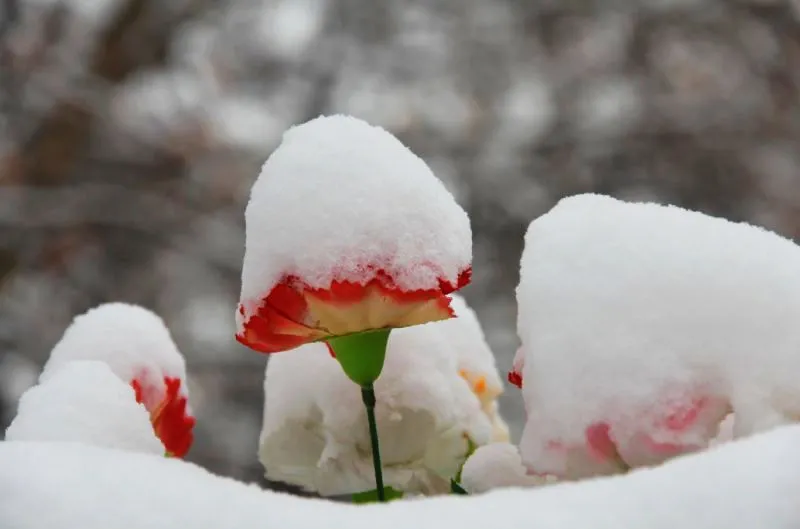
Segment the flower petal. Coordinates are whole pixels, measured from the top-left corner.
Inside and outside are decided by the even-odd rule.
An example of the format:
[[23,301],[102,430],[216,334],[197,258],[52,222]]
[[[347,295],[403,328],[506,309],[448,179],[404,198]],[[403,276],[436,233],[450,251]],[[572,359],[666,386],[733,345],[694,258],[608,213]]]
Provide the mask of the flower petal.
[[[307,287],[298,277],[286,276],[259,305],[255,313],[248,318],[236,338],[242,344],[263,353],[272,353],[294,348],[306,343],[344,335],[379,329],[407,327],[452,318],[454,314],[450,306],[450,300],[445,294],[467,285],[471,276],[471,268],[460,274],[455,284],[440,280],[439,288],[424,290],[405,291],[398,288],[390,276],[382,270],[371,271],[374,277],[365,284],[347,281],[333,281],[328,289],[314,289]],[[240,313],[244,314],[244,308],[240,304]]]

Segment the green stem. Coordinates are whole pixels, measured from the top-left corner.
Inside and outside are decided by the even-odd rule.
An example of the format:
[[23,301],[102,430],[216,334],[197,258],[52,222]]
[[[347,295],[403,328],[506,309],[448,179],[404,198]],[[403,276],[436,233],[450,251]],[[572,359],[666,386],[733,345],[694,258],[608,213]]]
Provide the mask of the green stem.
[[372,453],[378,501],[382,502],[386,502],[382,472],[382,465],[380,453],[377,425],[375,414],[375,408],[376,400],[373,385],[369,384],[361,387],[362,397],[366,410],[368,422]]

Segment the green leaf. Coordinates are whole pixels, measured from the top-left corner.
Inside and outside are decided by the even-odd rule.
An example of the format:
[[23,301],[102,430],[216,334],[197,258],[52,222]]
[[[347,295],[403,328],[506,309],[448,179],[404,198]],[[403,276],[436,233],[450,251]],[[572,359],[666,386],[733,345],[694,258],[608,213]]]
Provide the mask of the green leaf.
[[452,479],[451,479],[450,483],[451,487],[451,492],[456,495],[468,495],[468,493],[456,480]]
[[[372,490],[357,493],[352,495],[352,501],[357,504],[372,503],[378,502],[377,488]],[[384,494],[387,502],[399,499],[403,497],[404,493],[390,487],[384,487]]]

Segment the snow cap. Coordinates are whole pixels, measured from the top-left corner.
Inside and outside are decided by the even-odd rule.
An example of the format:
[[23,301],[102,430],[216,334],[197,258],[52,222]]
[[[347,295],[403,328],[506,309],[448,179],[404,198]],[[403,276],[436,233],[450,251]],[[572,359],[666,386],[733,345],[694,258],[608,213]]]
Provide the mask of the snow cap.
[[[797,386],[800,303],[800,248],[791,241],[766,230],[676,207],[649,203],[631,203],[600,195],[588,194],[564,198],[548,212],[532,222],[526,234],[517,291],[518,311],[517,326],[524,358],[522,390],[528,415],[520,446],[524,461],[534,472],[563,474],[568,452],[586,448],[593,458],[615,463],[617,470],[641,464],[654,464],[682,453],[704,448],[717,433],[719,423],[733,408],[743,432],[753,433],[800,416],[800,391]],[[577,478],[597,472],[589,464],[571,469]],[[770,401],[760,395],[785,395]]]
[[236,314],[240,326],[252,315],[257,303],[287,276],[296,277],[309,288],[328,289],[335,279],[363,285],[383,273],[402,291],[438,289],[442,283],[457,285],[471,265],[472,243],[469,218],[429,167],[389,132],[348,115],[320,116],[286,131],[280,145],[266,161],[254,186],[246,210],[246,248],[243,265],[241,296],[244,314]]
[[103,361],[123,382],[134,385],[134,399],[143,403],[149,412],[155,431],[172,455],[183,456],[193,441],[192,431],[195,421],[188,403],[188,392],[185,362],[164,322],[157,314],[143,307],[125,303],[114,302],[102,304],[76,317],[51,352],[40,376],[40,382],[45,382],[66,365],[77,360]]
[[162,318],[155,313],[141,306],[118,302],[112,302],[99,305],[76,317],[53,349],[39,379],[45,380],[66,363],[75,360],[97,360],[106,363],[119,378],[128,383],[136,378],[157,385],[166,376],[178,378],[184,382],[182,391],[186,392],[186,371],[185,362]]
[[44,381],[26,391],[19,401],[18,413],[6,431],[6,441],[33,441],[76,442],[97,446],[152,454],[162,456],[166,450],[155,435],[147,410],[135,400],[133,389],[118,378],[105,363],[94,361],[73,361],[65,364]]

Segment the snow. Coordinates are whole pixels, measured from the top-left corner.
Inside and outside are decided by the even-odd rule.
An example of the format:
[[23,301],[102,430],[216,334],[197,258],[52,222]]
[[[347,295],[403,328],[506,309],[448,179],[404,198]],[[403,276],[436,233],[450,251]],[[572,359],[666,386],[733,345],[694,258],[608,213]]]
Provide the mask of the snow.
[[[440,493],[449,491],[449,479],[456,475],[467,451],[466,433],[479,445],[489,442],[492,430],[489,417],[482,411],[478,398],[458,372],[456,353],[442,332],[433,324],[393,330],[390,335],[384,368],[375,385],[377,402],[376,411],[386,485],[409,492]],[[296,484],[326,496],[352,493],[375,489],[375,484],[366,419],[359,388],[349,380],[323,344],[313,343],[270,358],[266,369],[264,420],[260,442],[259,459],[265,467],[267,478]]]
[[382,269],[392,277],[397,287],[403,290],[439,288],[440,278],[456,285],[459,274],[470,266],[472,254],[470,219],[424,162],[389,132],[349,116],[336,115],[320,117],[285,131],[281,144],[266,161],[252,189],[246,212],[246,249],[243,266],[241,294],[246,310],[252,310],[247,301],[259,301],[287,274],[298,276],[311,288],[328,288],[334,279],[365,283],[373,278],[377,269]]
[[470,384],[480,401],[483,409],[494,425],[494,441],[507,441],[509,435],[508,428],[498,411],[497,398],[504,392],[503,382],[498,370],[494,353],[488,343],[477,315],[461,295],[450,295],[451,305],[456,317],[435,323],[436,328],[445,334],[458,359],[458,369]]
[[446,334],[448,339],[458,354],[459,360],[459,367],[477,375],[486,377],[487,392],[496,397],[503,391],[502,379],[498,371],[495,356],[485,337],[480,321],[477,315],[461,295],[450,295],[451,307],[457,317],[439,322],[435,326]]
[[322,527],[346,527],[350,529],[395,528],[439,529],[444,521],[462,529],[483,529],[501,524],[506,529],[528,529],[532,524],[541,529],[585,528],[590,529],[746,529],[765,527],[772,529],[796,529],[800,524],[800,460],[800,426],[792,426],[729,444],[698,455],[682,457],[657,468],[637,470],[628,475],[529,489],[503,489],[476,496],[448,496],[361,506],[297,497],[269,491],[214,475],[193,464],[178,460],[79,445],[11,442],[0,443],[0,518],[6,527],[16,529],[51,529],[55,527],[80,527],[84,529],[150,529],[259,527],[265,529],[314,529]]
[[[800,389],[797,385],[800,306],[800,252],[794,243],[766,230],[673,207],[647,203],[626,203],[606,196],[586,194],[563,199],[551,211],[532,222],[526,234],[518,289],[518,331],[524,352],[523,393],[528,416],[520,447],[527,466],[540,473],[564,473],[566,450],[553,448],[557,442],[568,450],[585,448],[587,428],[606,423],[621,457],[630,465],[653,463],[673,455],[656,449],[641,452],[641,436],[660,446],[677,445],[681,451],[702,448],[716,435],[718,423],[732,410],[736,413],[735,434],[748,435],[800,417]],[[678,413],[690,417],[688,426],[665,427]],[[584,475],[595,471],[586,468],[569,470]]]
[[147,410],[136,401],[133,389],[118,379],[105,363],[94,361],[73,361],[64,365],[45,381],[29,389],[20,399],[17,415],[6,431],[6,441],[30,441],[75,442],[84,444],[146,453],[163,456],[165,449],[154,433]]
[[709,446],[714,446],[734,440],[734,432],[735,418],[734,414],[729,414],[719,425],[717,436],[709,443]]
[[496,488],[505,487],[527,487],[543,485],[548,481],[544,478],[528,475],[526,467],[522,463],[522,459],[516,446],[505,442],[498,442],[479,447],[466,461],[462,470],[460,483],[470,494],[480,494]]
[[53,349],[40,377],[40,381],[44,382],[67,363],[76,360],[97,360],[106,363],[117,376],[127,384],[136,378],[141,382],[146,393],[152,391],[152,395],[144,395],[146,405],[159,401],[165,389],[163,378],[167,376],[182,379],[181,390],[183,396],[187,394],[185,362],[163,320],[155,313],[145,308],[130,304],[114,302],[100,305],[75,318]]

